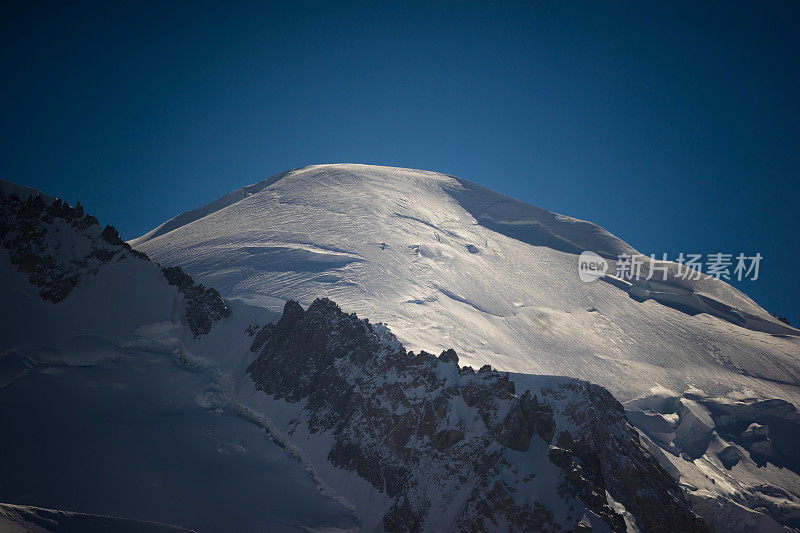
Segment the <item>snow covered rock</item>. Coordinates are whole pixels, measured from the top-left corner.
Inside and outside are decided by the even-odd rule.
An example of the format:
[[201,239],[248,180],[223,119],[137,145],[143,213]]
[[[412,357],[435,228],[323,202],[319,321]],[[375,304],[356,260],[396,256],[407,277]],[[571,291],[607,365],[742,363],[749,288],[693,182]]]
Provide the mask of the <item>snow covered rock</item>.
[[[70,296],[79,284],[90,285],[103,283],[96,279],[102,270],[104,274],[125,261],[134,265],[121,267],[129,277],[152,278],[157,268],[144,253],[133,249],[121,239],[113,225],[101,228],[96,218],[85,213],[80,204],[73,207],[57,198],[49,197],[34,190],[0,181],[0,246],[8,255],[12,267],[34,286],[43,300],[54,303],[61,302]],[[230,311],[217,291],[196,283],[178,267],[162,268],[162,274],[168,283],[177,287],[184,297],[185,317],[194,336],[209,333],[214,322],[230,316]]]
[[[80,204],[73,207],[59,200],[32,194],[21,198],[10,192],[6,194],[0,187],[0,244],[8,251],[11,262],[17,267],[17,271],[28,275],[29,282],[39,288],[41,297],[52,302],[59,302],[70,294],[84,274],[96,274],[99,267],[113,260],[121,261],[129,257],[146,259],[146,255],[133,249],[121,240],[115,229],[109,225],[101,231],[96,218],[84,213]],[[62,234],[67,240],[59,239]]]
[[[303,407],[295,416],[290,433],[303,426],[309,435],[323,442],[322,456],[339,469],[353,472],[388,498],[374,525],[362,516],[362,524],[367,530],[376,525],[391,531],[428,530],[467,530],[558,531],[564,529],[626,531],[626,520],[612,504],[619,501],[644,531],[705,531],[705,526],[684,501],[680,489],[643,446],[620,405],[605,389],[574,379],[527,376],[526,381],[537,390],[517,394],[509,375],[485,368],[458,367],[457,355],[449,350],[437,358],[431,354],[408,352],[401,346],[384,343],[369,322],[345,313],[329,299],[318,299],[305,311],[297,302],[287,302],[281,320],[262,329],[252,347],[259,355],[247,369],[258,389],[274,399]],[[295,444],[305,446],[301,437]]]
[[230,316],[230,311],[224,301],[216,290],[212,288],[208,288],[201,284],[196,284],[188,274],[184,273],[180,267],[174,266],[161,269],[170,285],[176,286],[186,299],[186,314],[188,325],[195,336],[209,333],[214,322]]

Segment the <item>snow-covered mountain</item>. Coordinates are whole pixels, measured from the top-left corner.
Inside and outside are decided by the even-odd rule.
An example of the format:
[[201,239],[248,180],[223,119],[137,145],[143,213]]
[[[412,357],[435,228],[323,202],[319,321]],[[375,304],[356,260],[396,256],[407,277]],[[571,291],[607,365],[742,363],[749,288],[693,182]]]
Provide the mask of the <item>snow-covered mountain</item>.
[[231,193],[207,205],[175,217],[129,244],[165,265],[179,265],[200,282],[216,288],[229,300],[278,311],[290,298],[308,306],[319,296],[334,299],[343,309],[387,324],[408,349],[438,351],[455,348],[464,364],[513,372],[518,391],[524,389],[528,375],[560,375],[589,380],[605,387],[623,402],[634,422],[701,514],[720,531],[800,529],[800,454],[796,447],[800,433],[800,332],[779,321],[738,290],[721,281],[704,277],[692,281],[677,277],[674,264],[666,281],[625,281],[609,275],[589,284],[578,279],[577,260],[581,251],[593,251],[613,263],[620,253],[637,253],[631,246],[596,225],[536,208],[461,179],[432,172],[360,165],[318,165],[289,171]]
[[627,531],[707,531],[672,478],[643,443],[618,402],[603,388],[580,380],[529,375],[520,394],[507,373],[461,366],[453,349],[439,355],[408,352],[387,327],[342,312],[332,300],[318,299],[305,311],[296,301],[287,302],[279,319],[268,309],[222,299],[216,290],[197,283],[177,266],[161,268],[81,209],[29,189],[2,182],[0,186],[0,293],[5,304],[0,311],[0,428],[4,434],[0,476],[0,524],[4,528],[50,531],[89,530],[165,530],[168,526],[136,520],[156,520],[208,531],[318,530]]
[[78,207],[9,182],[0,183],[0,429],[3,439],[0,476],[0,524],[59,531],[69,527],[160,528],[154,521],[206,531],[315,530],[487,530],[704,531],[781,531],[800,528],[800,415],[798,411],[798,333],[725,283],[709,279],[630,283],[612,276],[587,284],[578,279],[576,254],[589,249],[608,259],[635,250],[599,227],[523,204],[448,175],[359,165],[325,165],[286,172],[175,218],[130,244]]
[[408,352],[387,327],[343,312],[329,299],[316,299],[306,310],[293,300],[286,303],[280,316],[264,308],[226,299],[173,266],[163,268],[121,241],[112,226],[102,227],[79,207],[12,184],[0,183],[0,408],[0,528],[49,531],[170,531],[169,523],[204,531],[468,530],[473,531],[707,531],[706,525],[693,511],[679,487],[633,428],[622,406],[603,388],[577,379],[527,375],[514,377],[485,367],[460,366],[457,352],[445,349],[440,356]]

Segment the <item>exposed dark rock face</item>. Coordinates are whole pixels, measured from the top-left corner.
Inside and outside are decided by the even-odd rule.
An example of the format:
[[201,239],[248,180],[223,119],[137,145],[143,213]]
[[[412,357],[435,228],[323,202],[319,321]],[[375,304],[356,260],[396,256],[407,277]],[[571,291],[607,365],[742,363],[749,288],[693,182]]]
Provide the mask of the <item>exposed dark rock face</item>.
[[[79,202],[74,208],[63,201],[32,194],[22,199],[13,194],[0,193],[0,245],[8,251],[11,262],[19,272],[27,274],[29,282],[38,288],[42,298],[53,303],[62,302],[86,277],[96,275],[104,264],[130,259],[149,261],[148,255],[133,249],[123,241],[113,226],[100,227],[96,218],[85,213]],[[230,316],[230,310],[216,290],[197,284],[177,266],[161,270],[167,280],[185,296],[187,322],[194,336],[207,334],[215,321]]]
[[774,313],[770,313],[772,316],[779,320],[787,325],[791,325],[789,321],[786,317],[780,316]]
[[[555,428],[552,407],[540,404],[536,396],[531,397],[530,391],[526,391],[509,412],[506,418],[508,423],[503,427],[498,435],[500,442],[505,446],[514,450],[523,452],[527,450],[532,435],[537,434],[548,443],[552,442]],[[509,392],[514,393],[513,386]]]
[[[85,213],[80,203],[73,207],[59,199],[44,201],[41,196],[33,195],[21,199],[14,195],[0,193],[0,244],[8,251],[12,264],[16,265],[19,272],[29,274],[29,282],[39,288],[39,293],[44,299],[55,303],[61,301],[69,295],[84,276],[96,274],[101,265],[131,257],[148,259],[144,253],[133,250],[120,239],[115,229],[109,225],[101,232],[96,218]],[[62,248],[60,235],[76,241]]]
[[100,236],[110,244],[122,246],[124,242],[119,235],[118,232],[114,226],[107,225],[103,230]]
[[[355,473],[391,499],[391,506],[383,515],[382,526],[389,531],[460,530],[559,531],[601,529],[625,531],[625,522],[606,498],[606,490],[632,513],[643,531],[704,531],[705,525],[690,511],[677,486],[652,455],[642,447],[621,406],[604,388],[565,378],[540,389],[537,396],[528,391],[518,397],[508,376],[485,366],[477,373],[469,367],[459,368],[455,352],[447,349],[438,358],[425,352],[407,352],[383,325],[375,325],[343,312],[329,299],[316,300],[305,312],[297,302],[288,302],[278,324],[265,326],[256,335],[251,349],[259,355],[247,370],[257,387],[268,395],[290,402],[303,402],[309,433],[331,435],[327,459],[335,466]],[[559,488],[542,493],[545,485]],[[558,432],[557,447],[551,444]]]
[[255,353],[259,351],[263,346],[269,338],[274,330],[274,324],[268,323],[254,333],[255,337],[252,345],[251,346],[251,351]]
[[[596,487],[604,486],[636,519],[637,526],[642,531],[706,531],[707,527],[689,508],[680,488],[652,454],[640,441],[637,431],[627,418],[623,406],[603,387],[579,380],[569,380],[542,391],[543,400],[552,402],[555,407],[575,427],[571,433],[559,434],[557,445],[572,455],[572,464],[561,458],[564,463],[562,470],[578,469]],[[599,499],[601,495],[592,493],[592,484],[579,483],[578,489],[589,499]]]
[[196,284],[190,276],[182,271],[179,266],[163,268],[162,272],[170,285],[176,286],[180,292],[184,295],[186,303],[186,315],[188,324],[195,337],[209,333],[214,322],[230,316],[230,310],[216,289],[206,287],[201,284]]
[[739,463],[742,457],[741,453],[737,447],[733,445],[729,445],[720,451],[717,455],[720,460],[725,468],[729,470]]

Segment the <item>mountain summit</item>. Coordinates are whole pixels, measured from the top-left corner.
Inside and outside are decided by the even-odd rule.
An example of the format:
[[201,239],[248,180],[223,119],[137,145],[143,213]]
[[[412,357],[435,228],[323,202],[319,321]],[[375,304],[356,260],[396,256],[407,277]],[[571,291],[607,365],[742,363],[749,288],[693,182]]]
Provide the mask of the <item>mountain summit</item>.
[[278,308],[291,298],[307,305],[320,296],[330,297],[345,309],[387,323],[409,349],[456,348],[465,363],[480,367],[485,363],[507,371],[592,377],[624,400],[635,398],[657,385],[681,392],[693,386],[715,395],[746,389],[796,400],[799,383],[797,331],[784,325],[735,288],[715,279],[685,280],[672,277],[665,283],[641,281],[631,289],[609,275],[608,282],[582,283],[578,276],[577,255],[590,250],[614,263],[619,254],[637,254],[631,246],[598,226],[522,203],[470,182],[439,173],[387,167],[343,164],[310,166],[283,173],[228,194],[207,205],[176,217],[130,243],[165,265],[181,265],[197,280],[216,288],[226,297]]
[[[48,524],[116,520],[88,513],[181,525],[207,531],[317,530],[706,531],[790,531],[800,529],[800,413],[798,406],[798,333],[725,283],[709,278],[683,280],[672,263],[665,281],[616,277],[618,260],[637,251],[596,225],[547,212],[444,174],[357,165],[325,165],[286,172],[168,221],[131,245],[82,209],[28,188],[0,181],[0,363],[0,419],[6,460],[0,462],[0,522]],[[609,269],[581,279],[577,260],[588,251]]]
[[0,429],[4,438],[0,474],[0,530],[83,531],[178,531],[142,519],[193,527],[201,531],[637,531],[707,531],[678,484],[648,448],[618,402],[603,388],[578,379],[526,375],[520,391],[507,373],[460,365],[457,352],[445,349],[440,356],[407,351],[387,327],[342,311],[331,299],[316,299],[307,309],[289,300],[279,318],[263,308],[224,300],[215,289],[197,283],[177,265],[163,268],[122,241],[111,225],[102,230],[96,218],[53,197],[0,183],[0,292],[6,305],[0,307]]
[[[230,193],[209,204],[173,218],[129,244],[165,265],[180,265],[198,281],[218,289],[225,298],[279,310],[288,299],[308,305],[321,296],[335,300],[345,310],[388,324],[403,344],[412,350],[457,350],[463,364],[517,373],[518,384],[529,374],[561,375],[590,380],[609,389],[623,404],[637,426],[698,508],[721,527],[794,528],[800,508],[800,456],[791,444],[800,433],[800,332],[776,319],[741,292],[720,280],[703,276],[693,280],[678,277],[678,265],[669,263],[667,279],[627,280],[614,275],[620,256],[638,254],[632,246],[595,224],[546,211],[450,175],[417,170],[350,164],[308,166],[288,171]],[[578,255],[589,250],[609,263],[607,274],[588,284],[578,276]]]

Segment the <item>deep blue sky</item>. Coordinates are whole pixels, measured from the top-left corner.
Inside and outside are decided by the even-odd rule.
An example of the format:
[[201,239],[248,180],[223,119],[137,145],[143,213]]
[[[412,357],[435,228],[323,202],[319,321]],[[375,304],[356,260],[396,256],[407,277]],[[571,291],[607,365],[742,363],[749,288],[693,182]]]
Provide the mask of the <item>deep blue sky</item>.
[[204,204],[231,190],[289,168],[321,162],[359,162],[445,171],[541,207],[598,223],[645,252],[762,253],[761,280],[736,285],[768,309],[800,324],[798,226],[800,151],[800,4],[793,2],[678,4],[670,2],[556,2],[544,3],[485,3],[463,2],[382,4],[189,2],[19,3],[0,10],[2,134],[0,176],[83,204],[103,222],[116,225],[125,238],[133,238],[182,211]]

